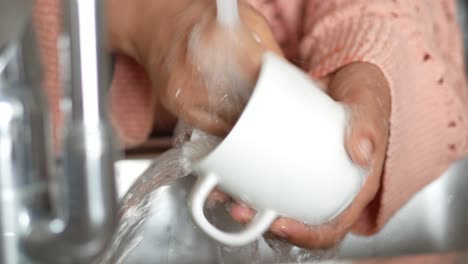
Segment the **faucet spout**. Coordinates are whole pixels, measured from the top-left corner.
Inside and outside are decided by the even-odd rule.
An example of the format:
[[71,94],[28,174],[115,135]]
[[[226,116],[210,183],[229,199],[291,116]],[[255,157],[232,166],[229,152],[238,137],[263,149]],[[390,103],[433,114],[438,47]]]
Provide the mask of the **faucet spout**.
[[[21,254],[16,254],[20,247],[26,255],[41,263],[88,263],[102,252],[112,238],[116,224],[117,198],[114,177],[115,145],[112,128],[107,113],[106,95],[108,90],[110,72],[103,28],[104,14],[104,1],[94,0],[64,0],[65,43],[69,44],[67,57],[68,65],[61,65],[64,70],[64,102],[70,106],[65,113],[65,129],[63,133],[63,165],[60,171],[52,170],[52,155],[47,114],[47,108],[40,85],[40,63],[34,59],[37,55],[30,12],[27,24],[20,33],[9,35],[22,37],[4,42],[6,46],[0,46],[0,108],[2,112],[0,119],[0,203],[0,234],[4,234],[0,241],[0,263],[25,263]],[[56,179],[59,201],[51,201],[49,179]],[[20,234],[13,240],[6,240],[5,232]],[[0,0],[0,7],[9,2]],[[52,210],[57,204],[61,205],[57,211]],[[27,1],[31,6],[34,1]]]

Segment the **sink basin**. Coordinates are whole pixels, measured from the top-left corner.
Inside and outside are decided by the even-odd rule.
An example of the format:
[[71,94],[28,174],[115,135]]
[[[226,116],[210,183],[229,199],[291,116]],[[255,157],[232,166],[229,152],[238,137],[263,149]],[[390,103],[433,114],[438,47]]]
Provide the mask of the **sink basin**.
[[349,235],[340,250],[340,256],[347,257],[389,256],[423,254],[433,252],[465,251],[468,247],[468,213],[466,209],[468,204],[468,194],[466,190],[468,186],[468,158],[456,163],[437,180],[415,195],[411,201],[405,205],[377,235],[366,238]]
[[[395,215],[382,231],[372,237],[360,237],[353,235],[348,235],[335,253],[336,257],[343,260],[348,259],[383,257],[465,251],[468,247],[468,213],[466,209],[468,203],[468,158],[454,164],[444,175],[421,191]],[[194,181],[193,177],[186,177],[166,186],[161,187],[155,196],[156,202],[153,206],[153,216],[143,228],[143,236],[140,244],[129,256],[126,263],[254,263],[252,259],[254,255],[258,263],[270,263],[274,262],[272,251],[262,238],[257,247],[229,248],[218,245],[198,229],[193,223],[186,207],[186,195]],[[119,192],[122,196],[132,183],[149,164],[148,160],[124,160],[117,164]],[[219,208],[208,213],[215,217],[215,224],[225,229],[231,229],[240,228]]]

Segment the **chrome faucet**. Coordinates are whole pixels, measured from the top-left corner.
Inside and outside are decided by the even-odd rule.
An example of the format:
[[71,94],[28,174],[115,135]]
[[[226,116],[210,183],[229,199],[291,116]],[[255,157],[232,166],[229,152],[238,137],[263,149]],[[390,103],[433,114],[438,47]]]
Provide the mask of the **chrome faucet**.
[[47,105],[41,85],[41,70],[32,22],[33,0],[0,0],[0,235],[0,263],[89,263],[103,251],[113,236],[116,218],[117,200],[114,173],[115,147],[113,133],[107,114],[106,94],[108,90],[110,72],[104,37],[104,0],[64,0],[64,30],[60,43],[62,52],[62,77],[64,85],[65,126],[62,137],[61,166],[54,166]]

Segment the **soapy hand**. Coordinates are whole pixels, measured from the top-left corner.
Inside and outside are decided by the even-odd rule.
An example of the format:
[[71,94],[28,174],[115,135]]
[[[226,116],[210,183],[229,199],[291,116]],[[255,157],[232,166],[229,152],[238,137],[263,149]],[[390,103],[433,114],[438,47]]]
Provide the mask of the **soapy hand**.
[[[161,0],[151,1],[139,0],[131,1],[131,5],[119,0],[107,0],[121,2],[120,8],[135,8],[137,14],[126,20],[116,17],[115,19],[109,18],[110,24],[111,48],[129,55],[139,62],[146,70],[153,86],[156,99],[164,109],[174,116],[196,128],[218,136],[225,136],[236,121],[247,102],[253,89],[260,67],[263,51],[268,50],[280,55],[281,51],[274,39],[266,20],[249,5],[239,0],[240,25],[225,27],[218,24],[216,18],[216,0],[181,0],[167,1]],[[133,21],[133,26],[123,25],[121,21]],[[122,33],[122,28],[129,28],[127,36]],[[155,113],[159,119],[164,112]],[[117,12],[111,12],[112,17]]]
[[[371,64],[363,63],[353,63],[342,68],[335,73],[323,80],[331,97],[347,105],[351,113],[351,121],[348,126],[348,131],[345,142],[348,153],[355,163],[367,169],[368,173],[365,184],[351,206],[331,222],[318,226],[309,226],[291,219],[281,218],[274,222],[267,235],[285,240],[300,247],[312,249],[332,247],[338,242],[350,231],[356,228],[356,223],[360,217],[366,217],[363,213],[365,208],[374,198],[379,188],[381,176],[383,169],[388,137],[390,109],[390,97],[388,85],[380,70]],[[241,203],[235,203],[230,212],[233,218],[242,223],[248,223],[256,213]],[[213,200],[225,202],[229,199],[220,192],[216,192],[210,196]]]

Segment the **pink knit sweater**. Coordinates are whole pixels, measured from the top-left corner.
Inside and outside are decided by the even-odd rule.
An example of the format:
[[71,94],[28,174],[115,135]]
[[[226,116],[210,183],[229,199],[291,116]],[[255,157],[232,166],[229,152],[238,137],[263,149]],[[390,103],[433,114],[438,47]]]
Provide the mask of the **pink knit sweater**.
[[[452,162],[464,155],[468,148],[468,97],[463,69],[462,43],[456,19],[456,6],[453,0],[285,0],[250,0],[251,4],[264,14],[273,28],[275,36],[289,59],[300,66],[314,77],[321,77],[350,62],[361,61],[376,64],[382,71],[390,84],[392,99],[392,106],[390,136],[385,172],[379,193],[360,218],[358,226],[359,233],[370,234],[376,231],[416,192],[442,174]],[[140,68],[127,58],[119,56],[112,88],[112,114],[122,140],[129,146],[143,142],[151,131],[153,124],[155,102],[151,98],[148,80]],[[55,123],[60,124],[58,99],[60,95],[56,43],[59,30],[59,9],[56,0],[37,0],[36,19],[45,70],[45,83],[53,110]]]

